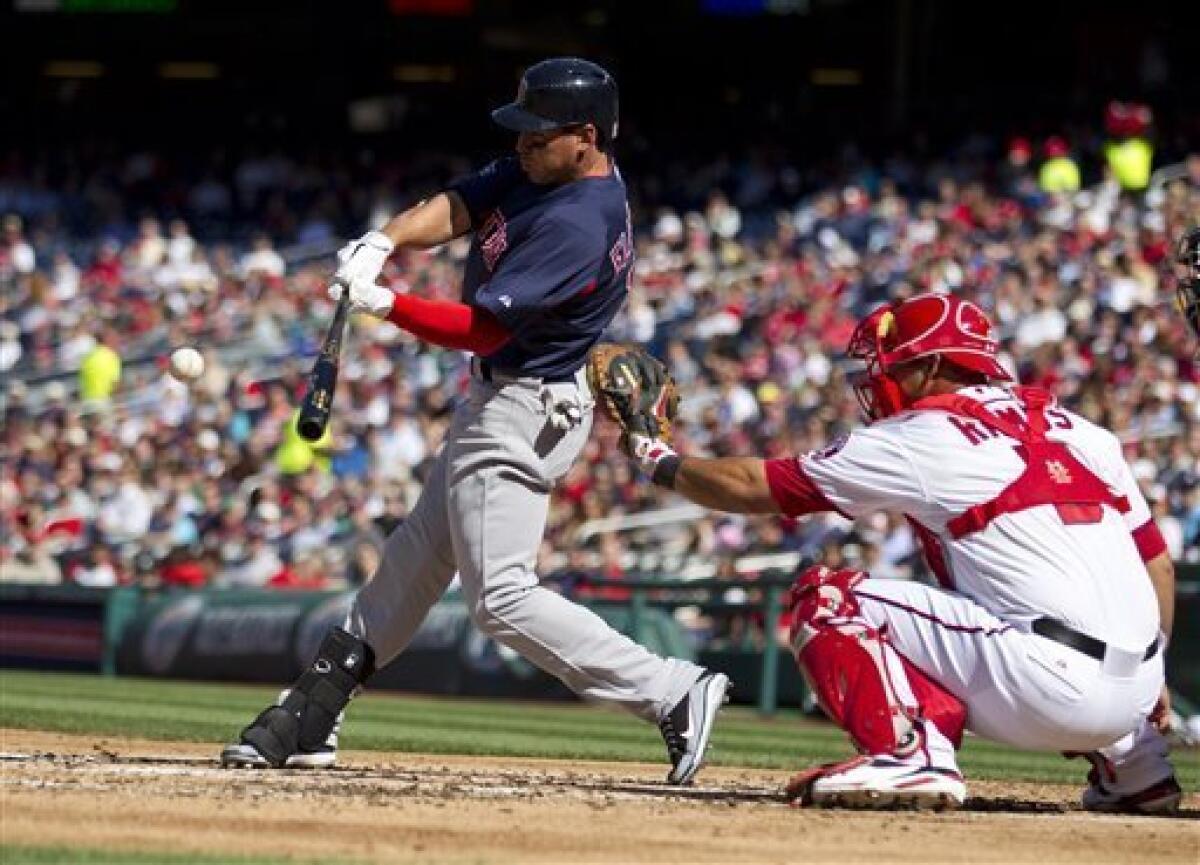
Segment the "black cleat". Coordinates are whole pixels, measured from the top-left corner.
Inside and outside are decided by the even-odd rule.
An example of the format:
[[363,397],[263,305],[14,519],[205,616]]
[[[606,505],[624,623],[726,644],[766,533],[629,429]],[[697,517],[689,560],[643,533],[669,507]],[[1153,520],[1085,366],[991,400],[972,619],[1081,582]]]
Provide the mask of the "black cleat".
[[[221,766],[232,767],[275,768],[329,768],[337,762],[338,741],[341,724],[344,717],[344,712],[338,716],[334,727],[327,739],[315,748],[308,749],[301,747],[297,751],[287,755],[282,764],[269,760],[257,746],[245,738],[245,734],[256,725],[252,723],[243,734],[239,741],[225,746],[220,755]],[[281,706],[291,689],[285,689],[279,694],[275,707]]]
[[1085,810],[1100,812],[1155,815],[1166,815],[1175,813],[1178,809],[1182,798],[1182,790],[1173,774],[1135,793],[1129,794],[1121,794],[1110,792],[1099,781],[1089,777],[1090,784],[1085,790],[1082,797],[1082,805]]
[[729,678],[721,673],[705,672],[693,685],[684,697],[658,724],[673,767],[667,778],[668,784],[683,785],[690,783],[701,768],[718,710],[727,700],[727,692],[731,684]]

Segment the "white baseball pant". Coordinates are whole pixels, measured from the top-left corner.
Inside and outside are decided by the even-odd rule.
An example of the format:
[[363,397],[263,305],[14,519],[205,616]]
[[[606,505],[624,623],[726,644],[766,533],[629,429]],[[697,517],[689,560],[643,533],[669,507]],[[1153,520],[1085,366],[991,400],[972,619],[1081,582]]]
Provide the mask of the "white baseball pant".
[[887,634],[892,645],[911,662],[967,705],[967,729],[985,738],[1017,747],[1039,750],[1082,751],[1100,750],[1116,767],[1121,789],[1137,790],[1170,774],[1163,737],[1146,720],[1160,693],[1164,679],[1162,650],[1143,662],[1142,654],[1109,648],[1103,661],[1029,631],[1027,625],[1003,621],[969,598],[923,584],[895,580],[867,579],[853,589],[865,621]]

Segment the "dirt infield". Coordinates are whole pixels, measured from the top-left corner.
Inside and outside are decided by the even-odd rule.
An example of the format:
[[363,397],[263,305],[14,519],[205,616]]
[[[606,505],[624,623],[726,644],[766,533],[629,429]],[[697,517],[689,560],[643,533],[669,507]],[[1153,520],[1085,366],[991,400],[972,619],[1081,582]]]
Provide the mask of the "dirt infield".
[[5,844],[63,845],[105,849],[288,856],[318,861],[399,862],[914,862],[1102,862],[1106,863],[1196,862],[1200,849],[1200,797],[1189,796],[1185,817],[1173,820],[1094,816],[1075,810],[1076,788],[974,782],[966,809],[949,814],[873,813],[790,809],[776,795],[785,773],[710,767],[701,786],[681,791],[663,786],[662,766],[346,752],[337,770],[272,772],[220,769],[215,764],[216,746],[2,730],[2,839]]

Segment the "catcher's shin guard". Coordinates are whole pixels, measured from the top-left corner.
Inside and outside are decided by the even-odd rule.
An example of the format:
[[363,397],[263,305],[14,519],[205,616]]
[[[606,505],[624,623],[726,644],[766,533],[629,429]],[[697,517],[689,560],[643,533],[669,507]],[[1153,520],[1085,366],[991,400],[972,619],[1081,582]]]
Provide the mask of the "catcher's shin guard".
[[867,576],[864,572],[813,567],[800,576],[789,597],[793,615],[791,646],[798,665],[825,712],[848,733],[856,747],[863,753],[907,758],[925,746],[924,722],[932,722],[955,747],[959,745],[965,721],[965,705],[896,652],[883,635],[863,619],[852,588]]
[[374,652],[366,643],[341,628],[334,627],[325,637],[312,664],[292,688],[282,703],[264,710],[241,734],[241,741],[255,748],[272,767],[279,768],[284,766],[289,756],[302,749],[315,749],[324,743],[336,725],[339,715],[349,702],[355,691],[374,671]]

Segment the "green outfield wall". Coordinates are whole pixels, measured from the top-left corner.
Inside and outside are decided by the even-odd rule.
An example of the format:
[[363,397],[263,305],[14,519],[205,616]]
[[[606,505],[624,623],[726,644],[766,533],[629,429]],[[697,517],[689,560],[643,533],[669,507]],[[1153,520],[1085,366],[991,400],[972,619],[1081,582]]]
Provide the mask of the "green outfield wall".
[[[0,666],[190,679],[285,683],[297,677],[329,627],[343,622],[353,593],[234,590],[148,591],[129,587],[112,590],[0,584]],[[765,713],[780,705],[805,705],[806,691],[798,671],[779,647],[752,644],[705,646],[680,626],[672,613],[680,606],[698,608],[710,619],[732,615],[751,616],[760,623],[777,620],[783,575],[776,578],[737,582],[633,580],[619,582],[630,593],[627,600],[586,603],[615,628],[659,653],[692,659],[732,675],[735,701],[757,703]],[[448,695],[550,697],[569,696],[562,684],[477,631],[460,596],[451,592],[434,607],[406,652],[375,675],[371,687]],[[1200,567],[1180,566],[1175,631],[1168,655],[1168,675],[1172,688],[1193,702],[1200,702]],[[719,600],[730,587],[744,587],[750,599],[735,605]]]

